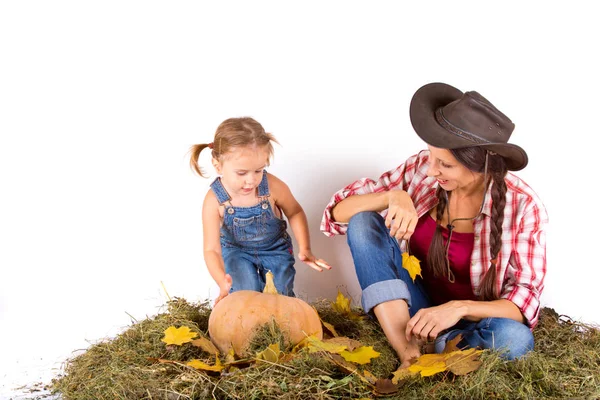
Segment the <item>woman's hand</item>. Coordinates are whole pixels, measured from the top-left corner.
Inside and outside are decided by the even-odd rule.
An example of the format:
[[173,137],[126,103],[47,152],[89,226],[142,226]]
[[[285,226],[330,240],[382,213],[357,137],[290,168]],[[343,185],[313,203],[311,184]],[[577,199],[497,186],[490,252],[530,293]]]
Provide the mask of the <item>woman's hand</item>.
[[413,336],[421,340],[431,340],[436,338],[440,332],[455,325],[465,314],[465,308],[461,305],[460,301],[452,301],[438,306],[420,309],[408,322],[406,328],[406,338],[410,341]]
[[298,253],[298,258],[305,263],[315,270],[321,272],[323,271],[323,268],[330,270],[331,266],[325,261],[321,259],[317,259],[310,250],[303,250]]
[[214,305],[216,306],[217,303],[229,294],[229,292],[232,286],[232,279],[230,275],[226,274],[223,281],[219,284],[220,291],[219,295],[216,299]]
[[388,212],[385,221],[386,227],[390,229],[390,235],[396,237],[397,241],[408,240],[414,232],[418,219],[417,213],[412,200],[407,192],[398,190],[388,191]]

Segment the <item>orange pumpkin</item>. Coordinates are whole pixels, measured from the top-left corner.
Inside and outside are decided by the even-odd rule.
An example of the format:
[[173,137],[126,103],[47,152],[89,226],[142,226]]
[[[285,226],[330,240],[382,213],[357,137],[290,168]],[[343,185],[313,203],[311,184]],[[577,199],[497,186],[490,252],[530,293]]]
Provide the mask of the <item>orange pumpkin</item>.
[[273,283],[273,274],[269,271],[266,276],[267,283],[263,292],[259,292],[247,290],[238,291],[230,294],[217,303],[209,318],[209,334],[213,342],[222,353],[227,353],[232,347],[237,355],[248,356],[248,348],[254,333],[273,318],[288,341],[295,345],[308,336],[315,335],[321,340],[323,334],[321,322],[316,310],[301,299],[278,294]]

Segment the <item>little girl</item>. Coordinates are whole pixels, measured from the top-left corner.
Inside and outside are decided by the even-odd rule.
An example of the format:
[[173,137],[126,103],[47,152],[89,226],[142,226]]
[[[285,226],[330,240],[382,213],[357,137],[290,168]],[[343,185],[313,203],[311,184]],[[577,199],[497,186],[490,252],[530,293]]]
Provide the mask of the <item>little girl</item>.
[[212,163],[218,174],[204,200],[202,214],[204,245],[204,259],[211,275],[221,290],[215,304],[230,293],[239,290],[263,291],[265,283],[265,275],[269,270],[273,273],[275,286],[280,294],[294,296],[293,287],[295,274],[292,241],[287,232],[287,224],[282,215],[288,219],[299,246],[298,258],[317,271],[331,268],[325,260],[318,259],[312,254],[306,215],[286,184],[265,170],[273,154],[272,142],[278,143],[272,134],[266,133],[261,125],[252,118],[228,118],[217,127],[213,143],[193,145],[190,150],[190,167],[203,178],[204,174],[198,163],[199,155],[206,148],[212,149]]

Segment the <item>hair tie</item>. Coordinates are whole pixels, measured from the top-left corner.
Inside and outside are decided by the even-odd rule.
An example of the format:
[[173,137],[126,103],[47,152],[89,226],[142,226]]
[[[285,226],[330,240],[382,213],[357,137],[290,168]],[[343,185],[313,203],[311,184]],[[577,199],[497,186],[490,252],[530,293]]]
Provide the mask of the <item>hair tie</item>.
[[214,149],[214,142],[210,142],[207,146],[211,149]]
[[495,258],[491,260],[490,259],[491,264],[493,264],[495,268],[497,264],[497,257]]

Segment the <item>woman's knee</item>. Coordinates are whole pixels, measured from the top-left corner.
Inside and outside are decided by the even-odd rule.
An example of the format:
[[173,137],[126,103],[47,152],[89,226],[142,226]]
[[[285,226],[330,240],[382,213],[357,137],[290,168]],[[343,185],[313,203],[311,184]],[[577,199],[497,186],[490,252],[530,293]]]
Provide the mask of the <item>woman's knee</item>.
[[364,211],[356,214],[351,218],[348,224],[347,236],[349,241],[357,240],[358,241],[362,241],[380,228],[385,226],[385,221],[379,213],[372,211]]
[[501,352],[502,357],[511,360],[525,356],[529,352],[534,349],[534,337],[529,327],[524,324],[511,319],[501,318],[496,318],[496,325],[492,333],[494,340],[493,348]]

